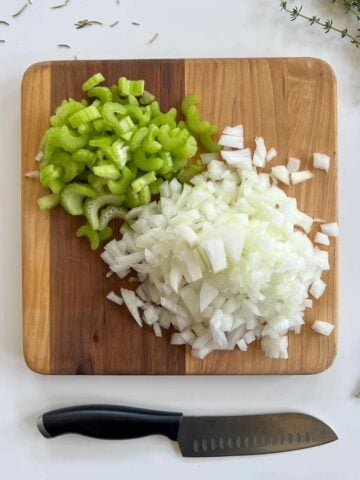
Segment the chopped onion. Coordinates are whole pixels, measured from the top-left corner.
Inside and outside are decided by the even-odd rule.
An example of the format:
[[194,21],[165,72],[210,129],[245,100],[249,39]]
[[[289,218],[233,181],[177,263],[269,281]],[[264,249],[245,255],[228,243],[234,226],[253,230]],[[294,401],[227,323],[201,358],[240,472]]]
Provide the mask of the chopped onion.
[[106,297],[108,300],[112,301],[118,305],[120,306],[123,305],[124,302],[122,298],[114,293],[112,290]]
[[32,171],[28,171],[23,175],[29,178],[39,178],[40,176],[40,171],[36,170]]
[[292,157],[290,157],[288,161],[287,168],[289,172],[290,173],[294,173],[299,171],[301,163],[300,159]]
[[328,322],[317,320],[312,324],[312,326],[311,328],[316,332],[322,335],[329,336],[332,332],[334,328],[334,325],[333,325]]
[[218,160],[218,154],[216,153],[202,153],[201,155],[200,153],[200,158],[203,164],[207,165],[208,164],[213,160]]
[[265,166],[266,162],[266,157],[267,153],[264,141],[265,140],[261,137],[257,137],[255,138],[256,148],[254,153],[253,162],[253,166],[262,168]]
[[328,235],[325,234],[320,232],[317,232],[315,236],[314,242],[327,246],[330,245],[330,241]]
[[[122,298],[131,314],[141,327],[143,321],[152,327],[156,336],[161,336],[161,329],[175,328],[170,343],[178,345],[191,345],[193,357],[201,359],[214,350],[233,349],[247,350],[247,346],[259,339],[266,357],[283,359],[288,357],[288,331],[299,333],[304,321],[304,310],[314,305],[309,295],[316,299],[324,293],[326,285],[321,279],[322,272],[329,269],[328,253],[314,246],[306,234],[312,228],[313,218],[298,210],[296,201],[275,185],[271,178],[289,184],[289,170],[284,166],[273,166],[272,174],[258,173],[252,164],[250,149],[224,150],[220,153],[225,162],[219,160],[215,153],[203,158],[209,168],[192,179],[192,185],[182,185],[176,180],[164,181],[160,188],[160,200],[130,210],[121,228],[122,239],[109,242],[100,256],[119,277],[123,278],[132,270],[136,272],[140,284],[135,291],[121,289]],[[275,154],[275,149],[267,152],[262,137],[257,137],[255,163],[262,165]],[[325,243],[328,234],[337,235],[337,224],[325,224],[314,239]],[[311,171],[294,172],[290,176],[296,183],[312,177]],[[238,130],[226,130],[222,136],[242,138],[240,127],[230,127]]]
[[35,157],[35,159],[38,163],[39,162],[43,159],[44,155],[43,152],[39,151]]
[[292,173],[290,175],[291,179],[291,183],[294,185],[301,183],[312,178],[314,176],[313,175],[310,171],[306,170],[305,171],[301,171]]
[[285,184],[288,185],[290,184],[289,176],[289,172],[287,168],[284,166],[274,166],[276,167],[272,167],[272,174],[276,179]]
[[277,152],[275,148],[273,147],[272,147],[267,151],[266,158],[266,162],[270,162],[272,160],[277,156]]
[[313,164],[314,168],[322,169],[326,171],[327,172],[329,171],[330,163],[330,157],[327,155],[320,153],[314,153],[313,156]]
[[223,134],[231,135],[236,136],[242,137],[244,136],[243,125],[236,125],[238,126],[230,127],[225,127],[223,131]]
[[328,236],[333,237],[337,237],[339,233],[338,223],[334,222],[333,223],[323,224],[320,226],[321,230],[322,233]]
[[238,136],[223,134],[220,138],[218,142],[219,145],[236,149],[240,149],[244,148],[244,140],[242,136]]

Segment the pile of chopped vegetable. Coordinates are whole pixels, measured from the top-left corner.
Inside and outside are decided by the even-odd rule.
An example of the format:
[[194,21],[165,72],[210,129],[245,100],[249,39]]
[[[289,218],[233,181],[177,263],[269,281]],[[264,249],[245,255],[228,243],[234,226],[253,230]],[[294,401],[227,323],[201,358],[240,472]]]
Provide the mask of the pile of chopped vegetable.
[[[226,127],[217,143],[213,138],[217,127],[201,119],[197,105],[201,98],[196,94],[187,95],[181,102],[182,121],[174,107],[164,114],[153,95],[144,89],[144,81],[119,78],[117,85],[103,87],[104,77],[98,72],[81,86],[89,99],[80,101],[64,100],[51,118],[51,126],[44,135],[38,157],[40,170],[25,174],[37,178],[52,193],[38,199],[39,209],[48,210],[60,205],[71,215],[84,215],[87,222],[76,231],[78,237],[87,237],[93,250],[112,237],[111,220],[117,218],[123,220],[121,240],[110,240],[101,256],[112,272],[123,278],[136,271],[139,284],[135,291],[121,288],[121,296],[111,291],[106,298],[120,305],[125,304],[139,326],[146,324],[153,327],[156,336],[162,336],[162,329],[174,328],[171,343],[177,345],[190,344],[195,357],[201,359],[214,350],[245,350],[258,338],[267,357],[288,358],[288,332],[300,333],[305,311],[325,292],[326,285],[321,278],[323,272],[330,268],[327,251],[315,247],[307,235],[315,221],[322,223],[313,241],[325,247],[339,234],[337,224],[315,219],[298,210],[295,198],[288,197],[278,184],[295,185],[311,179],[314,173],[300,169],[301,161],[290,156],[287,165],[274,166],[269,174],[257,171],[278,155],[274,147],[267,150],[263,137],[256,137],[254,153],[244,146],[243,126]],[[314,155],[313,166],[328,172],[331,158],[317,151]],[[330,335],[334,327],[328,321],[316,320],[311,327],[321,335]],[[199,144],[204,152],[195,160]]]
[[101,73],[96,73],[81,86],[89,99],[78,101],[71,99],[63,101],[51,118],[51,126],[44,135],[38,157],[40,169],[40,181],[43,186],[50,189],[51,193],[39,199],[38,204],[41,210],[51,209],[59,204],[71,215],[85,215],[87,223],[77,230],[77,236],[86,236],[91,244],[91,248],[96,249],[102,241],[109,239],[113,235],[108,223],[115,218],[123,219],[127,210],[150,202],[153,195],[158,194],[160,185],[166,180],[176,177],[182,182],[186,182],[204,169],[201,161],[194,161],[187,167],[187,162],[197,154],[198,143],[208,152],[218,151],[221,147],[211,138],[217,128],[206,121],[201,120],[197,106],[199,95],[191,94],[184,98],[180,107],[185,119],[178,121],[176,108],[171,108],[167,113],[161,112],[159,104],[153,95],[144,89],[144,80],[130,80],[120,76],[118,84],[110,87],[101,86],[105,79]]
[[[323,272],[329,269],[328,252],[315,247],[307,235],[313,224],[313,218],[298,210],[296,199],[289,197],[277,185],[278,181],[288,184],[308,180],[310,171],[299,172],[300,160],[291,158],[288,167],[274,167],[270,174],[257,172],[256,167],[264,166],[276,156],[275,148],[267,151],[263,139],[258,136],[254,156],[243,144],[243,128],[239,126],[226,128],[219,141],[225,148],[221,152],[222,161],[214,154],[202,154],[202,159],[208,169],[192,178],[191,185],[182,184],[176,179],[164,182],[160,188],[160,200],[134,209],[127,214],[122,229],[122,240],[109,242],[101,256],[112,272],[123,278],[132,271],[136,271],[140,284],[135,292],[121,288],[121,297],[112,291],[107,297],[119,305],[124,303],[140,327],[144,323],[153,327],[155,335],[162,336],[161,329],[172,327],[177,331],[172,334],[171,343],[177,345],[190,344],[193,357],[201,359],[214,350],[248,350],[248,345],[258,339],[266,356],[272,358],[288,358],[288,331],[299,333],[304,322],[304,312],[324,293],[326,285],[321,278]],[[315,239],[320,245],[330,244],[329,236],[337,236],[337,224],[323,224]],[[334,328],[330,323],[316,320],[311,328],[322,335],[329,335]],[[328,169],[330,158],[319,165],[318,154],[314,154],[314,167]],[[295,173],[303,174],[294,178]]]

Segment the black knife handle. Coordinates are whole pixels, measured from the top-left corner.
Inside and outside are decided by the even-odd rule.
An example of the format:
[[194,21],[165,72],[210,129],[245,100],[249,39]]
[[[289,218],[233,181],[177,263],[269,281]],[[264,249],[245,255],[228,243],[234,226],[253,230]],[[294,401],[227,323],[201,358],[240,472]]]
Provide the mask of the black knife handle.
[[46,413],[39,417],[38,422],[38,427],[41,433],[47,438],[56,437],[63,434],[74,433],[101,439],[131,439],[150,435],[159,434],[167,436],[170,440],[176,440],[180,424],[182,417],[181,413],[166,412],[129,407],[106,405],[84,405],[54,410]]

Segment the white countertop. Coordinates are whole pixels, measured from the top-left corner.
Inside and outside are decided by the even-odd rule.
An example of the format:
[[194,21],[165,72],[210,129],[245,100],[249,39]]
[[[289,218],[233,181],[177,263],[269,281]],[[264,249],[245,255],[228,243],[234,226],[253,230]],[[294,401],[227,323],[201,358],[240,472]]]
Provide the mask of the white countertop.
[[[360,478],[359,463],[360,401],[352,396],[360,387],[360,322],[357,308],[360,289],[360,228],[358,209],[360,202],[359,176],[360,170],[360,92],[359,73],[360,51],[340,40],[300,21],[291,24],[286,14],[280,12],[277,0],[183,0],[174,2],[163,0],[120,0],[120,5],[114,0],[71,0],[67,7],[53,11],[49,7],[63,0],[36,0],[16,19],[10,17],[26,0],[0,1],[0,18],[11,22],[10,27],[0,26],[0,38],[6,39],[6,44],[0,44],[0,153],[0,222],[1,228],[0,273],[0,471],[3,479],[53,479],[74,478],[141,479],[225,478],[293,480],[313,478],[354,480]],[[22,355],[21,313],[20,200],[20,83],[23,72],[32,63],[49,59],[71,59],[75,53],[79,59],[108,58],[230,57],[270,56],[313,56],[322,58],[332,65],[338,77],[339,113],[339,168],[341,240],[340,247],[340,336],[339,353],[334,365],[327,371],[316,376],[200,377],[48,377],[34,374],[25,366]],[[339,441],[318,448],[276,455],[200,460],[182,458],[173,444],[164,438],[152,437],[135,441],[105,442],[68,435],[50,442],[41,437],[35,427],[36,416],[46,410],[83,402],[109,402],[203,414],[258,413],[288,411],[303,411],[319,417],[332,426],[339,436]],[[97,26],[76,30],[72,24],[82,18],[102,20],[106,26],[119,18],[119,25],[113,28]],[[304,0],[304,9],[315,15],[315,1]],[[157,31],[160,35],[150,47],[146,43]],[[73,48],[67,51],[56,46],[60,43],[69,43]],[[328,6],[338,18],[338,6]],[[142,26],[132,26],[131,21],[138,21]],[[328,10],[322,4],[321,13]]]

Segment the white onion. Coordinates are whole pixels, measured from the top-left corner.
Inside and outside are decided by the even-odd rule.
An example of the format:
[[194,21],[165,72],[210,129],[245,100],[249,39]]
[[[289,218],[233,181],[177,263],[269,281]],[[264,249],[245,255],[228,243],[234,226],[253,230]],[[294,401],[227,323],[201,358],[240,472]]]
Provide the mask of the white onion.
[[327,246],[329,246],[330,245],[330,241],[328,235],[325,234],[320,232],[317,232],[314,239],[314,242],[320,244]]
[[285,184],[288,185],[290,184],[289,173],[289,172],[285,166],[276,166],[271,168],[273,169],[271,170],[272,174],[276,179]]
[[39,151],[35,157],[35,159],[38,163],[39,162],[43,159],[44,155],[43,152]]
[[288,161],[287,168],[289,172],[290,173],[294,173],[299,171],[301,163],[300,159],[294,158],[295,157],[290,157]]
[[244,148],[244,140],[242,136],[238,136],[223,134],[220,138],[218,142],[218,144],[222,146],[227,147],[238,149],[240,149]]
[[292,173],[290,175],[291,179],[291,183],[294,185],[301,183],[312,178],[314,176],[313,175],[310,171],[306,170],[305,171],[301,171]]
[[201,155],[200,153],[200,158],[203,164],[207,165],[210,161],[214,160],[218,160],[218,154],[216,153],[202,153]]
[[329,336],[332,332],[334,328],[334,325],[333,325],[328,322],[317,320],[312,324],[312,326],[311,328],[316,332],[322,335]]
[[118,305],[120,306],[123,305],[124,301],[123,300],[120,296],[116,295],[115,292],[112,291],[108,293],[106,297],[108,300],[112,301]]
[[320,227],[322,233],[328,236],[333,237],[337,237],[339,232],[338,224],[336,222],[332,222],[334,223],[322,224]]
[[314,168],[322,169],[326,171],[327,172],[329,171],[330,163],[330,157],[327,155],[320,153],[314,153],[313,156],[313,164]]
[[23,175],[29,178],[39,178],[40,176],[40,171],[36,170],[32,171],[28,171]]
[[223,131],[223,134],[231,135],[236,136],[242,137],[244,136],[243,125],[236,125],[238,126],[230,127],[225,127]]
[[267,153],[266,148],[263,137],[256,137],[255,139],[256,147],[253,158],[253,166],[262,168],[265,166],[266,162],[266,157]]
[[272,160],[277,156],[277,152],[275,148],[273,147],[272,147],[267,151],[266,158],[266,162],[270,162]]
[[[135,292],[125,289],[121,290],[123,300],[137,323],[142,326],[142,321],[153,327],[155,335],[161,336],[161,328],[169,329],[171,325],[176,331],[171,338],[171,343],[177,345],[190,344],[194,358],[201,359],[217,348],[232,350],[236,347],[245,352],[248,345],[260,339],[265,355],[271,358],[287,358],[287,331],[299,333],[304,320],[304,309],[313,307],[310,297],[319,298],[327,286],[321,279],[322,271],[329,269],[328,253],[315,247],[304,232],[309,232],[314,219],[297,209],[296,201],[272,183],[270,174],[257,172],[252,165],[250,149],[221,150],[222,163],[214,153],[205,158],[209,169],[192,179],[193,186],[181,184],[175,179],[160,186],[160,200],[131,210],[121,228],[122,240],[108,242],[101,257],[121,279],[133,269],[137,274],[140,283]],[[289,184],[289,171],[284,165],[272,168],[272,177]],[[271,150],[267,153],[262,137],[257,137],[256,144],[258,162],[262,164]],[[325,230],[317,239],[325,242],[325,235],[338,233],[333,224],[324,224]],[[310,171],[290,173],[297,183],[312,175]],[[224,131],[224,135],[241,136],[239,127],[230,127],[238,130]]]

